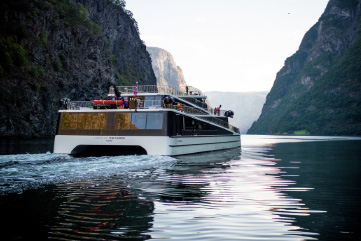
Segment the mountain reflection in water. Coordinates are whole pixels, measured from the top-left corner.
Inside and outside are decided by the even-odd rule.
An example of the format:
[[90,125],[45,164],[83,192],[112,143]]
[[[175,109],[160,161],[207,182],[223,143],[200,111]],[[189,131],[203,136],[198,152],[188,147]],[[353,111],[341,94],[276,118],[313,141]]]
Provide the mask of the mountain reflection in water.
[[[167,239],[188,240],[357,240],[360,227],[360,206],[361,188],[357,181],[361,171],[361,141],[355,138],[253,136],[242,136],[242,148],[173,158],[152,156],[105,157],[91,158],[74,158],[67,156],[58,156],[54,159],[54,154],[6,155],[0,156],[0,187],[3,193],[0,197],[1,209],[5,222],[2,228],[9,239],[28,240],[32,238],[39,240],[146,240],[150,239],[159,240]],[[25,172],[26,178],[21,176],[21,172]],[[22,186],[17,185],[21,179]],[[19,187],[24,189],[19,193]]]

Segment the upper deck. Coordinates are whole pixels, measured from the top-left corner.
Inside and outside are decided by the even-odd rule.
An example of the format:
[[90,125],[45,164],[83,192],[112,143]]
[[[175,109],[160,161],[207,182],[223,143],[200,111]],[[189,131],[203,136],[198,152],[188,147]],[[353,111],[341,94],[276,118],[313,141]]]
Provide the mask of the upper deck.
[[[140,85],[142,86],[138,86],[138,95],[160,94],[164,95],[168,94],[178,98],[181,99],[185,100],[211,112],[211,108],[208,108],[208,106],[205,102],[207,96],[204,95],[199,89],[189,86],[187,87],[187,91],[184,92],[170,87],[159,87],[155,85]],[[117,86],[117,90],[124,96],[133,96],[136,86]]]

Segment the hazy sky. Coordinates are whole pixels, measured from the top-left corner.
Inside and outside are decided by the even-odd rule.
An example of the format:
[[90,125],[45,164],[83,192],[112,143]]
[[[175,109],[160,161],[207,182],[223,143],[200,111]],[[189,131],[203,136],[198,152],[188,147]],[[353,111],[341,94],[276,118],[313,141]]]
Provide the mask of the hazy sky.
[[283,66],[285,59],[296,52],[305,33],[316,23],[326,7],[328,0],[127,0],[126,8],[131,11],[139,26],[140,33],[147,46],[163,48],[171,53],[178,66],[182,68],[187,84],[199,88],[203,91],[231,91],[235,92],[256,91],[270,91],[277,73]]

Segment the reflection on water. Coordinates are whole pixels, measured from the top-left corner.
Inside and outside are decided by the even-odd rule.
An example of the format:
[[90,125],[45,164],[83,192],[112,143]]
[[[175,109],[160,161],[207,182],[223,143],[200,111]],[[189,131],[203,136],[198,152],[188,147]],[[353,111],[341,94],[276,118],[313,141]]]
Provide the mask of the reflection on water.
[[315,234],[302,231],[299,227],[291,225],[294,220],[291,216],[309,213],[302,202],[278,191],[276,187],[284,187],[290,185],[277,178],[281,170],[275,166],[277,161],[260,153],[257,159],[251,158],[247,155],[255,156],[254,150],[243,147],[241,160],[236,150],[228,151],[227,158],[223,159],[224,155],[219,153],[207,154],[199,161],[186,160],[179,163],[175,166],[165,175],[160,176],[160,180],[167,185],[162,189],[167,197],[178,197],[171,199],[156,201],[155,205],[157,214],[154,218],[154,223],[150,233],[154,239],[206,240],[260,240],[264,239],[285,240],[300,240]]
[[[175,158],[148,156],[74,158],[67,156],[57,157],[55,162],[53,154],[39,155],[18,155],[0,156],[0,172],[8,174],[0,179],[0,187],[4,194],[0,198],[2,212],[7,222],[3,227],[7,235],[13,239],[26,240],[33,238],[40,240],[52,239],[57,240],[162,240],[166,239],[189,240],[356,240],[360,227],[360,205],[361,189],[357,181],[361,171],[361,141],[347,138],[311,137],[242,136],[242,148]],[[25,185],[27,181],[23,179],[25,191],[20,194],[13,194],[9,191],[21,174],[11,172],[10,168],[22,170],[33,182],[42,178],[46,181],[44,185]],[[57,170],[62,178],[52,178]],[[25,171],[27,164],[31,171]]]
[[65,239],[77,240],[81,239],[92,240],[103,240],[107,239],[111,240],[128,239],[138,239],[143,240],[151,237],[144,233],[151,228],[153,220],[152,214],[154,210],[154,203],[149,200],[136,190],[125,187],[119,180],[112,182],[100,180],[91,180],[96,184],[89,186],[88,182],[82,183],[82,182],[62,184],[56,188],[57,193],[66,199],[58,208],[58,213],[55,224],[49,228],[49,238],[58,240]]
[[361,214],[361,204],[360,206],[361,194],[360,178],[361,172],[361,141],[350,141],[330,142],[319,142],[317,143],[305,142],[294,145],[288,143],[276,145],[270,153],[278,158],[282,160],[282,168],[285,172],[280,178],[291,180],[299,186],[308,188],[309,192],[299,192],[295,189],[285,190],[283,191],[292,197],[302,199],[310,210],[323,210],[326,212],[321,215],[313,215],[310,217],[301,217],[297,218],[297,224],[315,232],[319,233],[321,240],[361,240],[360,232],[361,222],[360,218]]
[[23,154],[36,154],[40,153],[53,152],[54,138],[43,138],[31,139],[23,138],[25,139],[15,138],[0,138],[0,155]]

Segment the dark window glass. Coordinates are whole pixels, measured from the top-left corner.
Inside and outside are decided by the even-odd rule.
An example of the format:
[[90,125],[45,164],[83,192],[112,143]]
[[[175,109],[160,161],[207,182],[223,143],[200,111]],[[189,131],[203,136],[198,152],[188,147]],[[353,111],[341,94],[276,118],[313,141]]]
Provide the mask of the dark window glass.
[[148,113],[147,116],[147,124],[146,129],[162,129],[163,125],[163,113]]
[[154,107],[160,107],[161,105],[162,96],[158,95],[156,96],[145,96],[144,101],[144,106],[145,108]]
[[76,129],[77,127],[77,121],[78,113],[63,113],[62,128],[63,129]]
[[144,101],[144,107],[147,108],[154,105],[153,103],[154,101],[154,96],[145,96]]
[[132,113],[131,116],[131,129],[145,129],[146,123],[146,113]]
[[104,113],[94,113],[92,116],[92,124],[91,128],[94,129],[105,129],[106,121],[106,114]]
[[158,95],[154,97],[154,105],[157,106],[161,106],[161,104],[162,96]]
[[130,129],[130,125],[131,121],[130,113],[117,113],[116,116],[116,123],[115,128],[118,129]]
[[78,120],[78,127],[76,128],[81,129],[91,129],[91,113],[79,113]]

